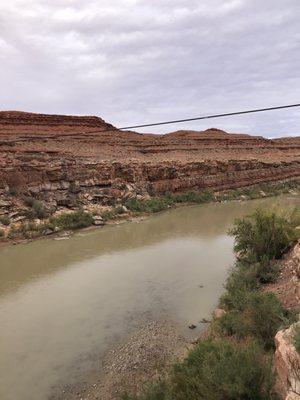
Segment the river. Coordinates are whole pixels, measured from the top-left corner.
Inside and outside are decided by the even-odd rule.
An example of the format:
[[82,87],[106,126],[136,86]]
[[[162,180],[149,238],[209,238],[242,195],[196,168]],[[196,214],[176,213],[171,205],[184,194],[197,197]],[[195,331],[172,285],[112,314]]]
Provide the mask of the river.
[[[44,239],[16,246],[10,245],[0,248],[0,400],[46,400],[66,383],[71,384],[97,366],[102,355],[137,329],[142,324],[152,320],[167,319],[176,322],[185,336],[198,335],[204,324],[198,322],[203,318],[209,318],[219,299],[227,273],[234,260],[232,249],[234,240],[226,234],[235,218],[249,213],[258,206],[270,208],[288,208],[300,203],[298,197],[283,196],[275,198],[243,202],[234,202],[177,208],[138,222],[130,222],[74,234],[67,240]],[[198,326],[193,332],[187,328],[191,322]]]

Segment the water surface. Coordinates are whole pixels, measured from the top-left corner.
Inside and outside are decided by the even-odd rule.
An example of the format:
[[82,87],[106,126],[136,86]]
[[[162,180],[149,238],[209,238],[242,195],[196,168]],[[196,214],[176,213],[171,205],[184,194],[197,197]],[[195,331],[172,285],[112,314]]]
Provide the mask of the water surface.
[[298,198],[285,197],[247,202],[236,202],[179,208],[141,221],[77,233],[68,240],[47,239],[16,246],[7,246],[0,249],[0,400],[46,400],[65,384],[70,384],[101,364],[101,354],[117,344],[140,325],[151,320],[164,319],[174,320],[185,335],[191,335],[187,325],[194,322],[197,326],[196,335],[203,325],[198,322],[203,318],[209,318],[218,301],[227,272],[234,259],[232,251],[233,239],[226,234],[235,217],[247,214],[259,205],[263,207],[282,207],[286,209],[299,202]]

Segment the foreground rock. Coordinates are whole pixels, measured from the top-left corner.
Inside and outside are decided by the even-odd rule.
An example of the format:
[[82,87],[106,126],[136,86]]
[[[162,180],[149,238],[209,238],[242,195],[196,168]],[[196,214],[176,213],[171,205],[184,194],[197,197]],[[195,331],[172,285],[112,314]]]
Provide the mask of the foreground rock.
[[287,400],[300,399],[300,355],[296,350],[293,343],[293,339],[295,324],[288,329],[282,330],[278,332],[275,338],[276,351],[275,354],[275,366],[277,374],[277,389],[279,394]]
[[[300,356],[294,345],[294,330],[296,325],[300,324],[300,320],[297,324],[294,324],[287,329],[282,330],[277,333],[275,339],[276,350],[275,355],[275,365],[277,376],[277,383],[276,381],[277,390],[283,399],[290,400],[300,400]],[[285,255],[280,264],[280,273],[278,278],[275,283],[267,286],[266,289],[275,293],[282,302],[286,308],[298,312],[300,311],[300,239],[293,248]]]
[[282,260],[280,264],[280,273],[278,278],[274,284],[267,285],[265,289],[275,293],[282,302],[286,308],[294,310],[297,312],[300,312],[300,239],[297,244],[288,252]]

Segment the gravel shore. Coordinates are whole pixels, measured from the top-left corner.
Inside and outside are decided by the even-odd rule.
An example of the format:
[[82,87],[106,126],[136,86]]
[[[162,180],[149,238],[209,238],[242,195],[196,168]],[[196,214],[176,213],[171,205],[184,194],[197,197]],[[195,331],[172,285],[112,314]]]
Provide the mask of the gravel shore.
[[120,399],[121,395],[126,391],[137,394],[146,382],[157,379],[164,376],[173,362],[184,357],[193,345],[179,333],[177,328],[172,323],[165,321],[153,321],[144,326],[117,348],[108,352],[102,360],[102,367],[100,371],[96,371],[86,379],[86,383],[82,384],[64,391],[60,396],[55,397],[56,400],[115,400]]

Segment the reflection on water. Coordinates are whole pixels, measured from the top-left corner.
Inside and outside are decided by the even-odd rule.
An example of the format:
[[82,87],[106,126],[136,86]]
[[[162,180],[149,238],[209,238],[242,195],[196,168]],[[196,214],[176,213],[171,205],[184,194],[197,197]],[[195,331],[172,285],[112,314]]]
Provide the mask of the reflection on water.
[[197,323],[203,317],[209,318],[211,312],[217,303],[228,268],[233,261],[232,240],[226,233],[235,218],[250,212],[258,205],[265,207],[290,207],[300,200],[296,198],[283,197],[242,203],[213,204],[175,209],[137,223],[129,223],[74,235],[68,240],[57,241],[52,239],[42,240],[24,245],[3,247],[0,252],[0,398],[7,400],[46,400],[61,381],[71,382],[91,368],[95,368],[102,360],[99,355],[135,329],[138,325],[151,319],[169,318],[177,322],[185,334],[189,334],[187,327],[189,322]]

